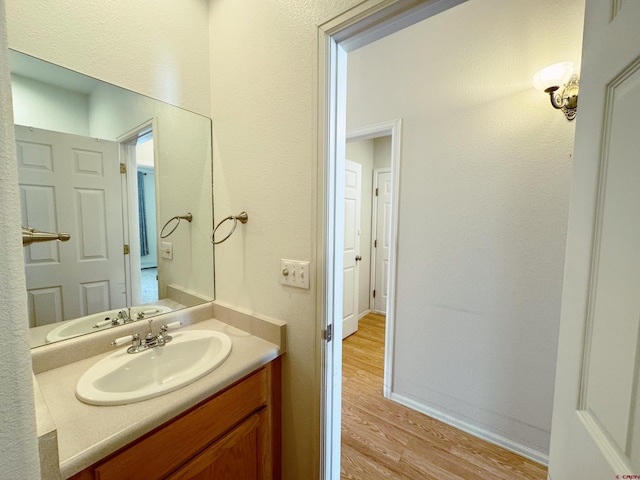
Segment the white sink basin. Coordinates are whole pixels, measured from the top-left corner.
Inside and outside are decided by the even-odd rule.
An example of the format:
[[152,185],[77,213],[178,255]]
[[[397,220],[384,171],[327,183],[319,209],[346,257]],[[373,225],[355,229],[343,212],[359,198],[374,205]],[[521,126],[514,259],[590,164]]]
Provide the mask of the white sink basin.
[[[100,331],[112,327],[105,319],[116,319],[119,311],[128,309],[121,308],[89,315],[72,320],[68,320],[63,322],[57,327],[46,334],[45,341],[48,343],[54,342],[96,331]],[[155,305],[132,307],[130,310],[132,318],[135,322],[138,312],[143,312],[145,320],[149,318],[162,313],[170,312],[171,308],[165,306]]]
[[232,343],[230,338],[224,333],[206,330],[192,330],[172,333],[173,340],[164,346],[149,349],[138,353],[130,354],[126,352],[126,348],[120,350],[99,361],[85,372],[78,382],[76,388],[76,397],[86,403],[96,405],[118,405],[132,403],[159,396],[182,387],[205,376],[225,361],[231,351]]

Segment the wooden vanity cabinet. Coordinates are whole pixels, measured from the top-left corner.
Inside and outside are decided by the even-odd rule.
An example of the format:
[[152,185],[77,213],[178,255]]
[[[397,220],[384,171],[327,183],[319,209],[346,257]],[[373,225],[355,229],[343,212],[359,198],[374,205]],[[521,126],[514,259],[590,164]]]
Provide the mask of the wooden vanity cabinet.
[[280,422],[280,358],[270,363],[123,448],[72,477],[72,480],[169,479],[173,480],[200,479],[231,480],[277,480],[281,477]]

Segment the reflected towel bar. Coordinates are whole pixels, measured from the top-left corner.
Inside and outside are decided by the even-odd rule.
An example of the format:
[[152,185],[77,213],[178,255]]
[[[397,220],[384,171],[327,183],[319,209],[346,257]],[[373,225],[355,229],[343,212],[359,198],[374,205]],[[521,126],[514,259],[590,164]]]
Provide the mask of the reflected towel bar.
[[42,232],[30,227],[22,227],[22,240],[23,246],[28,246],[34,243],[51,241],[55,241],[55,240],[63,242],[70,240],[70,234],[62,232],[58,233],[54,233]]
[[[181,218],[190,222],[193,220],[193,216],[190,212],[186,214],[181,216],[175,216],[168,220],[162,228],[160,234],[160,238],[165,238],[169,236],[176,230],[180,223]],[[168,233],[164,234],[164,231],[167,227],[172,221],[178,221],[175,225]]]

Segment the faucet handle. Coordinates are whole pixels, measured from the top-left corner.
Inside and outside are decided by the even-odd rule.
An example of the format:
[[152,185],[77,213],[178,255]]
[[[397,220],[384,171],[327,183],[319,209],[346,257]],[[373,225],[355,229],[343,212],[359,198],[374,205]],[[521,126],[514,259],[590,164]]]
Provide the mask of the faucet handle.
[[112,346],[121,346],[126,344],[134,339],[134,335],[128,335],[121,337],[117,338],[113,341],[111,343]]
[[180,327],[181,325],[182,327],[182,322],[180,321],[174,321],[176,322],[169,323],[163,326],[162,329],[165,331],[172,330]]

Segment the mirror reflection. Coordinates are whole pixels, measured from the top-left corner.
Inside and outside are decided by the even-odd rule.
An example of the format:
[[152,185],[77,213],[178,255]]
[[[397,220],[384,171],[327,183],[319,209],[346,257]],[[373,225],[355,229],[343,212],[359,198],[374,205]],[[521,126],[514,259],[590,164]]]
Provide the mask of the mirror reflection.
[[[53,233],[66,232],[72,237],[67,242],[38,242],[24,247],[24,256],[32,347],[122,325],[213,299],[213,255],[210,240],[213,214],[212,195],[211,122],[208,118],[74,72],[15,51],[10,51],[11,74],[21,202],[22,226]],[[167,221],[188,212],[192,221],[183,221],[170,236],[161,239],[158,232]]]

